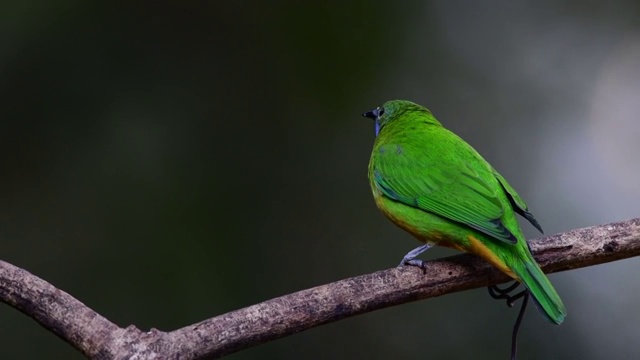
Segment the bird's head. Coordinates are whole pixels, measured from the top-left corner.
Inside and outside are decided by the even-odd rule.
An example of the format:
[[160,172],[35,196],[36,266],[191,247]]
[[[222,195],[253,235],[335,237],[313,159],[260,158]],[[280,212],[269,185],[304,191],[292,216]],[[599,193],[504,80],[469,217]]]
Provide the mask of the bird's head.
[[434,118],[429,110],[422,106],[406,100],[392,100],[386,102],[382,105],[370,111],[363,113],[362,116],[373,119],[375,124],[375,133],[377,137],[387,124],[397,121],[404,121],[401,119],[415,119],[417,116],[402,116],[405,115],[418,115],[417,118],[427,120],[423,122],[438,124],[438,121]]

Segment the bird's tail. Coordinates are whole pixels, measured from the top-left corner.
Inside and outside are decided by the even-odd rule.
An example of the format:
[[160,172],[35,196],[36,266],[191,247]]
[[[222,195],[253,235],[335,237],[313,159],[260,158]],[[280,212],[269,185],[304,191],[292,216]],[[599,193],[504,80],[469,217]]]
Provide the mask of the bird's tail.
[[550,282],[530,254],[528,261],[524,261],[523,266],[519,266],[514,270],[521,281],[527,288],[532,296],[539,311],[551,322],[557,324],[561,324],[565,318],[566,314],[566,309],[559,296]]

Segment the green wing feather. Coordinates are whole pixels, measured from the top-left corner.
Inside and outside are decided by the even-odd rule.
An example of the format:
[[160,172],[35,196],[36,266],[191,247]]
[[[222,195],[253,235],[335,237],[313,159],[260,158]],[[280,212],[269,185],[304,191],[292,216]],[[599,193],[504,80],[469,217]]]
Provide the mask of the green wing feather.
[[513,187],[507,182],[505,178],[501,175],[494,169],[493,170],[494,176],[496,177],[508,195],[510,201],[515,212],[527,219],[528,221],[542,233],[544,233],[542,227],[532,214],[528,211],[528,207],[524,201],[517,193]]
[[[461,149],[464,156],[441,156],[422,149],[420,154],[410,153],[413,149],[409,146],[387,145],[379,148],[373,163],[373,175],[376,186],[387,197],[413,207],[427,211],[471,227],[503,242],[515,244],[518,240],[504,225],[501,220],[504,213],[504,208],[495,191],[502,191],[495,180],[490,167],[473,149]],[[493,184],[486,180],[494,178]],[[467,143],[459,142],[463,147]]]

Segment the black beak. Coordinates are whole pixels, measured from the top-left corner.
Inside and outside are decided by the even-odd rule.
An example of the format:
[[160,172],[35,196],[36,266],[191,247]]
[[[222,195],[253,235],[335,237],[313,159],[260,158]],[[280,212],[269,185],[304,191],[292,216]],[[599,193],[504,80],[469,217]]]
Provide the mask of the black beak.
[[362,116],[365,117],[370,118],[374,120],[378,118],[379,114],[379,108],[377,108],[368,112],[363,113]]

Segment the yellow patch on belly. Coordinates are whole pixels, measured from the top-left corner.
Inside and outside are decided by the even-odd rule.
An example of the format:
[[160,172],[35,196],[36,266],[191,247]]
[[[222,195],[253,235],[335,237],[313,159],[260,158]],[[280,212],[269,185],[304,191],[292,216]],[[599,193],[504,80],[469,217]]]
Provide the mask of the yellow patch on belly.
[[471,246],[466,250],[477,255],[481,257],[512,278],[516,280],[520,280],[507,265],[485,245],[478,239],[472,235],[467,235]]

